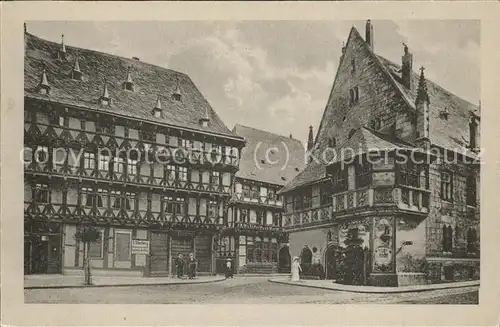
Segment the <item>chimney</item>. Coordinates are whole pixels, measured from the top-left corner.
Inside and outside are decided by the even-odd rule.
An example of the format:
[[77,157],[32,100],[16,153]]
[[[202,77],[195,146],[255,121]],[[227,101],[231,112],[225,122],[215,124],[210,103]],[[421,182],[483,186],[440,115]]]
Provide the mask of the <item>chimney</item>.
[[374,49],[374,38],[373,25],[371,24],[371,20],[367,20],[366,25],[365,37],[366,43],[370,46],[373,51]]
[[402,57],[402,82],[405,87],[411,90],[412,86],[412,65],[413,57],[411,53],[409,52],[408,47],[407,45],[403,43],[404,49],[404,54]]
[[289,138],[292,139],[293,137],[292,133],[291,135],[290,133]]
[[309,126],[309,133],[308,138],[307,149],[308,151],[312,150],[313,146],[314,146],[313,135],[313,126]]
[[135,57],[132,57],[133,60],[140,61],[140,59],[139,58],[134,56]]

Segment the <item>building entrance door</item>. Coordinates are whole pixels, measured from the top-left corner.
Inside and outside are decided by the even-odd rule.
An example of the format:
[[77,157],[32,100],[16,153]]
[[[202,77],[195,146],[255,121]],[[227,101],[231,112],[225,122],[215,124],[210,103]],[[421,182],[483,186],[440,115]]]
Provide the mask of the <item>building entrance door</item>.
[[291,257],[290,255],[288,246],[285,246],[280,249],[279,254],[279,258],[278,269],[280,273],[290,273],[291,271]]
[[336,255],[335,255],[337,247],[334,245],[330,245],[327,249],[325,253],[325,270],[326,279],[336,279]]
[[25,260],[28,260],[29,264],[25,265],[25,272],[29,274],[55,274],[60,273],[60,268],[61,244],[59,235],[31,235],[30,240],[25,241]]
[[164,232],[159,232],[151,231],[150,238],[151,242],[150,253],[150,269],[151,275],[160,276],[160,275],[167,276],[169,271],[169,248],[168,235]]

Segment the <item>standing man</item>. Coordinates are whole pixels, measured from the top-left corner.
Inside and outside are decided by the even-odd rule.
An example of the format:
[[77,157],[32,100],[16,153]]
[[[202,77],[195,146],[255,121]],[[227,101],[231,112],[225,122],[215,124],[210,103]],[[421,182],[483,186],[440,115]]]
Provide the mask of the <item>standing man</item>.
[[229,257],[226,261],[226,268],[225,277],[228,278],[230,277],[233,278],[232,265],[231,260]]
[[182,254],[179,253],[178,256],[175,261],[175,265],[177,274],[177,278],[182,278],[183,274],[183,270],[184,262]]

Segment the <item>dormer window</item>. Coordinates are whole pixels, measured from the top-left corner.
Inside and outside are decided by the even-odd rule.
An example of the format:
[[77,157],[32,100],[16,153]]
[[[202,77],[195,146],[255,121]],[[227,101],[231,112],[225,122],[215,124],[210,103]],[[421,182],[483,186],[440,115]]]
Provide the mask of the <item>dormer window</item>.
[[50,92],[50,88],[51,88],[48,82],[45,67],[42,72],[42,74],[39,86],[38,85],[38,90],[40,94],[48,95]]
[[127,77],[126,80],[123,85],[124,85],[124,89],[129,91],[133,91],[134,89],[134,84],[132,78],[131,79],[130,66],[127,73]]
[[78,55],[75,59],[74,68],[73,66],[72,75],[72,79],[77,80],[82,80],[83,78],[83,74],[81,71],[79,64],[79,60]]
[[176,86],[172,95],[172,99],[176,101],[181,101],[182,95],[182,93],[179,84],[178,77],[176,77]]
[[159,118],[161,118],[162,114],[162,108],[161,99],[159,95],[158,95],[156,103],[154,108],[153,109],[153,113],[154,117]]
[[109,105],[111,104],[111,100],[109,94],[108,88],[107,86],[107,82],[105,79],[104,84],[104,88],[103,93],[99,100],[99,104],[104,105]]

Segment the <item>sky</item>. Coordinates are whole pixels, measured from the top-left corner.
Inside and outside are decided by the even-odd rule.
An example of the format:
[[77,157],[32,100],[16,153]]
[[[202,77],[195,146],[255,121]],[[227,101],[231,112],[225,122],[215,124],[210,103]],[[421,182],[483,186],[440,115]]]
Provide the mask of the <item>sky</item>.
[[[123,22],[31,21],[27,23],[28,33],[59,43],[63,33],[66,45],[96,50],[129,58],[137,57],[144,61],[188,74],[215,110],[230,129],[237,123],[261,129],[282,135],[292,135],[306,144],[308,131],[311,124],[316,132],[333,83],[341,52],[342,43],[346,41],[350,30],[354,25],[363,37],[365,21],[186,21],[164,22]],[[427,77],[451,92],[475,104],[480,102],[480,22],[475,20],[434,20],[374,21],[374,52],[400,64],[403,51],[402,42],[406,43],[413,54],[413,69],[424,66]]]

